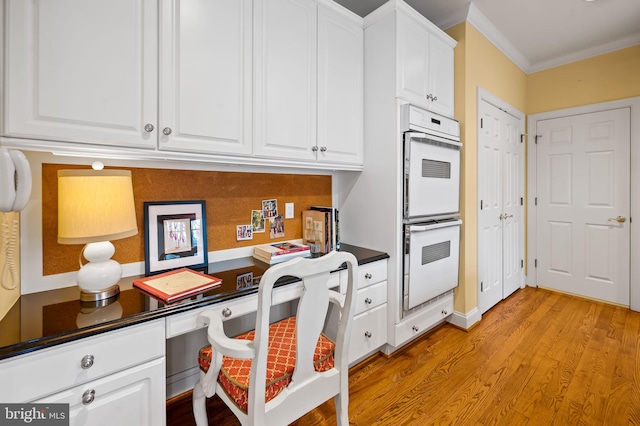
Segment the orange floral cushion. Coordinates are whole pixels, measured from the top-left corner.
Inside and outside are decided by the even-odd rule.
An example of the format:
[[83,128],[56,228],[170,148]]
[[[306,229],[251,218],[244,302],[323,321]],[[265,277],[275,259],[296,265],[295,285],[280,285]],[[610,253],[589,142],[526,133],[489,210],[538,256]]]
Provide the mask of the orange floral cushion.
[[[294,370],[296,357],[296,317],[291,317],[270,325],[269,336],[265,396],[265,402],[269,401],[278,395],[290,382]],[[239,359],[223,356],[223,364],[218,377],[219,383],[238,407],[246,412],[248,405],[248,393],[251,363],[250,359]],[[321,333],[314,354],[314,363],[315,371],[322,372],[333,368],[335,343]],[[211,364],[212,350],[210,344],[199,351],[198,362],[202,371],[207,372]],[[253,340],[255,332],[251,331],[235,338]]]

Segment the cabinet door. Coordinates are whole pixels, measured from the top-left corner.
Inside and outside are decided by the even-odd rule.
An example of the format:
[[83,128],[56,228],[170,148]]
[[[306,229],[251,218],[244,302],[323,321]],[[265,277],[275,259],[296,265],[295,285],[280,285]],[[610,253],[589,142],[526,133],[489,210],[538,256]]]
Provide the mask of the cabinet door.
[[7,23],[6,59],[5,127],[2,132],[7,136],[107,145],[156,147],[156,133],[143,130],[146,123],[156,123],[157,113],[157,2],[153,0],[86,0],[40,1],[8,0],[6,4]]
[[165,374],[165,363],[164,357],[132,368],[41,399],[33,402],[40,403],[65,403],[70,405],[70,425],[97,426],[97,425],[148,426],[164,425],[166,421]]
[[252,154],[251,116],[252,94],[252,0],[169,0],[162,2],[161,17],[161,68],[159,132],[159,149],[163,150],[238,154]]
[[318,144],[317,159],[321,162],[362,164],[363,160],[363,35],[362,24],[351,20],[335,11],[320,6],[318,13]]
[[316,133],[317,87],[317,4],[310,0],[269,0],[256,2],[254,10],[255,92],[255,133],[254,153],[259,156],[315,161]]
[[398,13],[397,22],[397,57],[398,65],[397,88],[398,96],[418,106],[428,107],[428,102],[427,98],[428,90],[429,56],[428,52],[429,46],[429,34],[427,30],[414,20],[402,14]]
[[437,113],[452,117],[454,113],[454,49],[435,35],[431,35],[429,45],[429,85],[428,94],[432,95],[429,105],[429,109]]

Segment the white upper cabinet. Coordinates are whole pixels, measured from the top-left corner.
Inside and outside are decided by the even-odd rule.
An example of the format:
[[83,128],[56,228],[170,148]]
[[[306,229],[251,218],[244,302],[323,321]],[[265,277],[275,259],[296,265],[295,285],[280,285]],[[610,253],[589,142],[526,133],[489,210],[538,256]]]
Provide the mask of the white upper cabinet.
[[67,0],[45,1],[5,0],[4,82],[4,113],[1,132],[3,145],[24,149],[131,159],[172,160],[327,169],[362,170],[363,154],[363,20],[330,0]]
[[97,144],[152,148],[156,146],[155,134],[144,131],[144,124],[157,121],[157,51],[157,8],[155,0],[88,0],[42,1],[7,0],[6,5],[6,57],[4,127],[3,134],[7,136]]
[[161,2],[160,75],[159,142],[158,149],[182,152],[203,152],[250,155],[252,150],[252,0],[166,0]]
[[9,0],[9,18],[8,55],[6,136],[130,147],[144,147],[185,152],[251,154],[251,24],[252,0],[162,0],[159,14],[156,0],[78,0],[33,2]]
[[414,104],[444,115],[452,117],[454,113],[454,52],[455,42],[421,16],[411,16],[403,11],[397,12],[397,96]]
[[271,0],[255,2],[255,136],[254,153],[258,156],[333,164],[362,164],[363,153],[363,39],[362,20],[338,10],[336,6],[325,2],[319,4],[311,0]]
[[256,1],[254,10],[255,34],[255,155],[304,160],[315,160],[315,153],[312,149],[316,144],[316,115],[317,101],[316,92],[317,70],[317,3],[311,0],[270,0]]
[[317,154],[319,162],[328,162],[361,164],[363,160],[363,38],[362,21],[348,17],[326,7],[319,7],[318,22],[318,109]]

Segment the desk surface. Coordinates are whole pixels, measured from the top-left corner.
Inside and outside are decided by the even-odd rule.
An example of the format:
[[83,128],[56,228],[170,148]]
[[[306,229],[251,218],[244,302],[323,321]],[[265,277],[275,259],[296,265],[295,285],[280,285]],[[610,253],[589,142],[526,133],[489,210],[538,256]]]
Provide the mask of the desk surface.
[[[225,301],[257,292],[257,282],[269,265],[249,257],[209,264],[208,273],[222,279],[222,285],[195,298],[170,305],[163,305],[141,291],[132,287],[132,281],[140,277],[130,277],[122,279],[119,284],[121,289],[119,296],[105,307],[81,303],[79,299],[79,288],[71,287],[26,295],[22,295],[9,312],[0,321],[0,360],[117,329],[183,312],[200,307]],[[355,255],[360,265],[388,258],[386,253],[350,245],[342,244],[341,251],[348,251]],[[276,285],[286,285],[292,281],[283,280]]]

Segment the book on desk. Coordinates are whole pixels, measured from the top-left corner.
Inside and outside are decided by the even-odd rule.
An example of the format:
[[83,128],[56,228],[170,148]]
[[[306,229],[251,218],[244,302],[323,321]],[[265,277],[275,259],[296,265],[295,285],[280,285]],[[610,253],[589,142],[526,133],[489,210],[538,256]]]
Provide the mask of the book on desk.
[[216,277],[195,271],[188,268],[181,268],[164,273],[139,279],[133,281],[133,286],[154,297],[166,304],[170,304],[202,293],[210,289],[222,285],[222,280]]
[[298,257],[305,257],[310,256],[311,252],[309,246],[305,244],[298,244],[286,241],[288,242],[280,242],[276,243],[259,245],[254,247],[253,257],[263,262],[271,265]]

